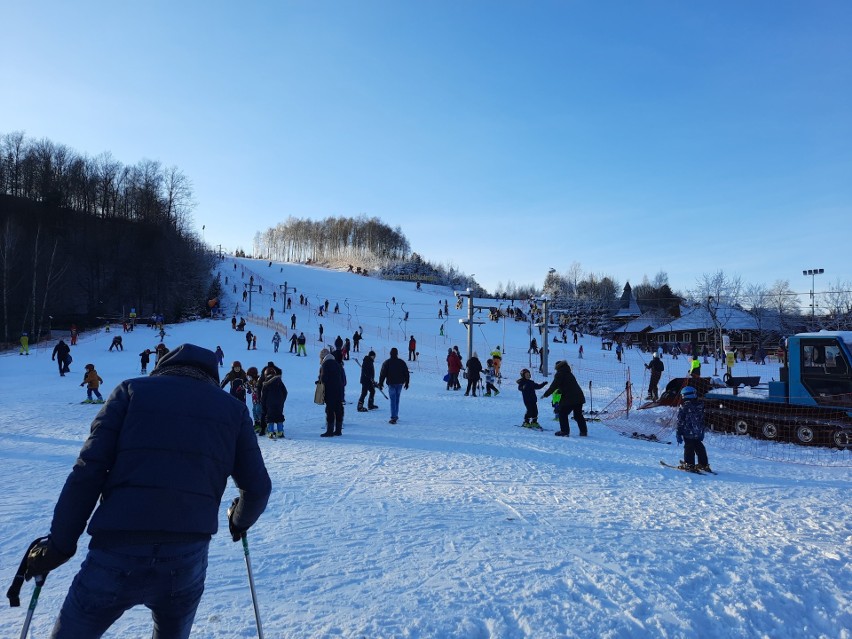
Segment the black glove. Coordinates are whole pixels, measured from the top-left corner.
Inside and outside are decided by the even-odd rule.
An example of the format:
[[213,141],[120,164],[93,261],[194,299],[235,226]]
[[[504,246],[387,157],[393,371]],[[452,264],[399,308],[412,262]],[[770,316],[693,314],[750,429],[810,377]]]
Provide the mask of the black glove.
[[71,559],[71,555],[66,555],[57,549],[49,537],[36,545],[28,552],[25,578],[28,580],[33,577],[40,576],[45,576],[51,571],[65,563]]
[[233,500],[227,511],[228,520],[230,533],[234,542],[239,542],[247,530],[236,526],[233,521],[234,514],[240,501],[238,497]]
[[407,383],[404,385],[404,389],[407,390],[408,390],[409,386],[409,384]]

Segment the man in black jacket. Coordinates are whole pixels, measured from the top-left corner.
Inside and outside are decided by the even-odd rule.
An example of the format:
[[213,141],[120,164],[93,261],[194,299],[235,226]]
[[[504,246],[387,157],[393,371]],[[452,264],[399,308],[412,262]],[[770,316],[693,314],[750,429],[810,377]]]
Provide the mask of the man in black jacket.
[[53,350],[52,359],[58,361],[59,371],[60,376],[63,376],[70,371],[69,365],[70,355],[70,347],[62,340],[60,340]]
[[657,352],[654,352],[651,361],[644,366],[651,371],[648,391],[646,399],[648,400],[657,401],[659,398],[658,385],[665,367]]
[[[360,397],[359,397],[357,410],[360,412],[366,412],[371,409],[376,409],[379,407],[375,403],[375,372],[374,361],[376,354],[372,349],[364,359],[361,365],[361,372],[360,381],[362,388]],[[367,408],[364,407],[364,399],[369,397]]]
[[335,357],[326,348],[320,351],[321,361],[319,380],[324,386],[324,398],[326,417],[326,431],[320,437],[342,436],[342,426],[344,414],[344,373],[341,365]]
[[386,379],[388,384],[388,392],[391,410],[391,417],[388,423],[396,424],[398,420],[399,404],[402,388],[408,389],[410,377],[408,368],[406,363],[398,357],[398,349],[394,347],[390,351],[390,357],[381,366],[378,388],[381,389]]
[[53,638],[100,637],[126,610],[141,604],[151,609],[157,636],[181,638],[188,637],[204,586],[210,537],[217,532],[220,506],[228,477],[232,477],[241,494],[228,511],[229,527],[233,540],[238,541],[265,509],[272,488],[246,407],[218,387],[218,366],[213,351],[185,343],[161,358],[151,375],[124,381],[116,387],[92,424],[91,431],[63,488],[54,511],[49,537],[30,550],[26,578],[45,575],[70,559],[76,552],[78,540],[88,522],[89,552],[71,586],[53,630]]
[[581,408],[585,402],[585,397],[583,391],[572,372],[569,364],[565,361],[556,361],[555,366],[555,374],[552,383],[541,397],[545,398],[552,394],[555,390],[559,390],[561,395],[558,414],[560,430],[555,433],[556,436],[568,437],[570,431],[568,414],[572,414],[579,428],[580,436],[587,437],[587,424]]

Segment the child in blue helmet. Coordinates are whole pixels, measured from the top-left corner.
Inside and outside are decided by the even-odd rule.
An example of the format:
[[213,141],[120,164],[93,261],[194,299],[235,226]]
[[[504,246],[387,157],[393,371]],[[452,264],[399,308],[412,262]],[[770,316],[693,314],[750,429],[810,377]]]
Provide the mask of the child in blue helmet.
[[[688,386],[681,390],[682,402],[677,415],[677,444],[684,444],[684,457],[679,467],[686,470],[699,470],[710,471],[707,453],[703,442],[706,426],[704,418],[704,407],[703,402],[699,401],[695,388]],[[698,460],[697,466],[695,462],[696,453]]]

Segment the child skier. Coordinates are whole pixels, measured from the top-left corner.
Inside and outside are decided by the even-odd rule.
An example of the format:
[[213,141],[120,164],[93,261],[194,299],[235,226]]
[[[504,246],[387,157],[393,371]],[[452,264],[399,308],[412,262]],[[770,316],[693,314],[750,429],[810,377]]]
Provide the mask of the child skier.
[[150,349],[145,349],[138,355],[140,356],[141,374],[147,374],[147,366],[150,361],[150,356],[152,352]]
[[[99,385],[104,381],[98,374],[93,364],[87,364],[85,367],[86,372],[84,375],[83,381],[80,385],[81,387],[87,384],[87,399],[82,403],[104,403],[104,399],[98,389]],[[92,399],[93,393],[97,397],[97,401]]]
[[488,397],[492,396],[492,391],[494,396],[499,395],[499,390],[494,385],[496,374],[494,362],[492,359],[486,359],[486,366],[485,375],[486,389],[485,396]]
[[554,421],[558,420],[560,402],[561,398],[561,393],[559,390],[555,390],[551,396],[551,403],[554,413]]
[[[703,442],[706,426],[704,418],[704,405],[698,398],[695,388],[688,386],[681,390],[682,403],[677,413],[677,444],[684,444],[684,458],[679,468],[692,471],[696,470],[712,472],[709,465],[707,453]],[[697,467],[694,460],[697,453],[698,461]]]
[[260,433],[261,429],[261,408],[259,386],[259,373],[257,367],[251,366],[246,371],[246,376],[247,380],[246,384],[252,400],[252,416],[254,424],[255,433]]
[[517,380],[518,386],[518,390],[521,391],[526,410],[522,426],[528,428],[542,429],[538,421],[537,395],[535,391],[542,388],[547,384],[546,382],[536,383],[531,379],[531,373],[529,369],[525,368],[521,370],[521,377]]

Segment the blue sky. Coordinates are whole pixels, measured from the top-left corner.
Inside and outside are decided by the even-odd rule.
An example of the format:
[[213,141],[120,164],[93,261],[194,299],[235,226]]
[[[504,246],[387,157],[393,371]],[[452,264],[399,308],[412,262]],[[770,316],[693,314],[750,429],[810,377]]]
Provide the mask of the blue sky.
[[852,210],[852,2],[443,2],[33,2],[4,2],[0,63],[0,131],[22,130],[34,138],[46,137],[92,156],[107,150],[127,165],[148,157],[179,168],[192,180],[198,205],[193,217],[209,243],[251,249],[253,235],[287,218],[368,215],[402,228],[415,250],[431,261],[455,264],[491,290],[500,282],[541,285],[549,267],[564,272],[576,261],[587,271],[635,283],[664,269],[675,288],[688,289],[700,275],[721,269],[752,283],[789,279],[794,290],[808,291],[811,283],[801,269],[825,267],[822,284],[852,277],[848,252]]

